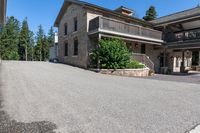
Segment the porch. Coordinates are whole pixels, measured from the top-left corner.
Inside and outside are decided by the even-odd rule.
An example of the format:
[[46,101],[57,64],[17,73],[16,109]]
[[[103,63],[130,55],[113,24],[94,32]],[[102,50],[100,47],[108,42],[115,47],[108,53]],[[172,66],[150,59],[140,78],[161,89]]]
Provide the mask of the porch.
[[151,22],[155,23],[155,28],[159,29],[159,30],[163,31],[164,36],[165,56],[166,54],[165,61],[166,63],[164,67],[166,67],[173,72],[179,72],[184,73],[189,71],[190,70],[198,70],[198,69],[200,65],[200,17],[199,13],[200,9],[199,7],[193,9],[171,15],[164,17],[163,17]]
[[199,71],[200,65],[200,49],[194,48],[196,49],[189,48],[179,49],[175,48],[177,49],[168,49],[166,52],[168,62],[168,66],[167,67],[173,71],[171,72],[177,72],[186,73],[191,70],[198,71]]
[[91,48],[93,44],[97,43],[99,39],[106,38],[117,38],[121,39],[125,41],[128,48],[133,53],[132,57],[140,62],[144,64],[151,69],[157,72],[159,71],[159,61],[158,57],[160,54],[160,50],[163,50],[162,43],[163,43],[162,36],[162,32],[152,29],[129,23],[128,23],[114,19],[99,16],[90,21],[88,34],[90,39],[91,45],[90,44]]

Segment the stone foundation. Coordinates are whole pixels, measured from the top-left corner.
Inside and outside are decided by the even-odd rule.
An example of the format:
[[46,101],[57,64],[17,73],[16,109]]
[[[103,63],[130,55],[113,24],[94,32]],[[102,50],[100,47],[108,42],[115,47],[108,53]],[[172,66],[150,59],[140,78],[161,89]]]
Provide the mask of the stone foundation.
[[136,77],[145,77],[149,76],[150,70],[147,68],[143,68],[145,69],[115,69],[117,70],[111,69],[101,69],[99,72],[103,74],[115,75],[119,76],[123,76]]

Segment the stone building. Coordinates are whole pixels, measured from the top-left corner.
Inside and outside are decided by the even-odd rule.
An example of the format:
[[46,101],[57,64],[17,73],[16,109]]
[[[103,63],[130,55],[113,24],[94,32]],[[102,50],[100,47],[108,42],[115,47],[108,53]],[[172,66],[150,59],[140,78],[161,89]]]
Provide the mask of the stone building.
[[199,22],[200,14],[199,15],[200,9],[199,7],[178,13],[156,19],[156,20],[149,22],[133,17],[134,11],[122,6],[114,10],[107,9],[102,7],[78,0],[65,0],[65,1],[61,9],[55,22],[55,26],[58,27],[58,58],[60,62],[80,67],[86,68],[90,68],[90,60],[89,55],[91,50],[96,46],[98,41],[102,38],[119,38],[125,41],[128,47],[133,53],[133,57],[137,60],[143,63],[148,67],[158,72],[163,68],[167,68],[172,71],[183,71],[187,68],[199,65],[199,51],[200,43],[198,43],[199,36],[198,28],[200,28]]

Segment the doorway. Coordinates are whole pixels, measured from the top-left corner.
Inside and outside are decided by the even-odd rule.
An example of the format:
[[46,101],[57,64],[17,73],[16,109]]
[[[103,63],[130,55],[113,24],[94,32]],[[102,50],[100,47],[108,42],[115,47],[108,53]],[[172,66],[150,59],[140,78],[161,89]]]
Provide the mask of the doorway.
[[192,54],[192,66],[198,66],[199,64],[199,51],[193,51]]
[[145,44],[141,44],[141,54],[146,54],[146,45]]
[[[164,58],[164,53],[160,53],[159,59],[160,67],[164,67],[168,66],[168,60],[169,62],[168,58],[168,54],[167,52]],[[164,63],[165,63],[165,64],[164,65]]]

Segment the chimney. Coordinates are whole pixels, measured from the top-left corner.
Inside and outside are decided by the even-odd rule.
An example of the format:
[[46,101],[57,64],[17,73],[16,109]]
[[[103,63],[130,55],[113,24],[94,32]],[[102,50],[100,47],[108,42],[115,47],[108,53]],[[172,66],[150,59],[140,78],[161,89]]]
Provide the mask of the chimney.
[[114,11],[124,15],[131,16],[135,15],[134,14],[134,11],[123,6],[120,7],[115,10]]

